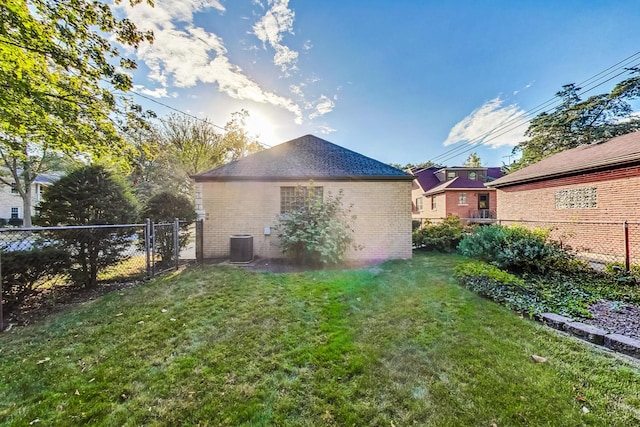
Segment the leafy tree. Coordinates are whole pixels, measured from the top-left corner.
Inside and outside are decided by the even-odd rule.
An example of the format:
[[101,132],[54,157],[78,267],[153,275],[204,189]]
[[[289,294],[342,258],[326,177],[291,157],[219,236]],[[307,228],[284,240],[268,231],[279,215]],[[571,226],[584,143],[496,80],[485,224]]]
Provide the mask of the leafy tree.
[[431,167],[443,167],[445,166],[439,164],[432,161],[424,161],[426,162],[416,163],[418,164],[408,163],[404,165],[403,165],[395,163],[389,163],[389,165],[398,169],[404,170],[411,169],[419,169]]
[[293,203],[293,208],[280,217],[278,225],[274,228],[278,231],[282,252],[297,264],[316,265],[327,265],[338,264],[344,259],[344,255],[350,246],[356,251],[361,248],[354,243],[351,222],[355,220],[355,216],[350,216],[350,209],[344,209],[342,202],[342,189],[335,198],[330,194],[323,201],[314,190],[313,182],[307,187],[297,186]]
[[482,162],[480,158],[475,151],[468,156],[468,157],[464,163],[465,168],[466,167],[481,167]]
[[[192,203],[190,199],[183,195],[178,195],[168,192],[162,192],[154,196],[149,199],[141,214],[142,219],[150,218],[154,223],[172,223],[177,218],[181,220],[180,225],[179,248],[181,249],[187,246],[190,235],[188,231],[189,226],[196,220],[197,216]],[[173,232],[173,228],[169,229],[165,227],[155,229],[155,241],[158,255],[160,256],[162,262],[168,262],[172,260],[175,246]]]
[[[624,134],[640,130],[640,119],[632,114],[633,110],[630,102],[640,96],[640,76],[635,75],[617,84],[610,93],[591,96],[583,101],[579,94],[580,88],[572,84],[565,85],[556,95],[562,99],[562,103],[551,113],[542,113],[532,120],[525,134],[529,139],[520,143],[514,148],[513,152],[522,154],[520,159],[509,166],[508,170],[512,172],[536,162],[555,153],[582,145],[600,142]],[[634,74],[640,73],[640,68],[629,69]]]
[[[30,225],[30,187],[37,174],[43,172],[44,159],[53,152],[104,154],[125,151],[126,144],[119,134],[114,114],[136,115],[142,110],[114,93],[127,92],[133,85],[128,71],[135,68],[135,62],[120,55],[115,43],[135,48],[142,42],[154,40],[152,33],[139,31],[131,21],[114,16],[108,4],[92,0],[5,0],[0,8],[0,154],[5,167],[9,169],[10,176],[23,200],[26,225]],[[130,0],[131,5],[142,0]]]
[[[83,166],[73,171],[45,189],[43,200],[39,207],[40,214],[35,221],[42,226],[128,224],[133,222],[138,218],[136,202],[123,180],[110,172],[105,167],[98,165]],[[71,276],[76,283],[90,287],[97,285],[97,275],[100,270],[118,263],[127,258],[123,251],[130,245],[131,229],[123,228],[94,228],[83,230],[57,230],[51,233],[51,239],[58,241],[61,248],[67,251],[72,265]]]
[[223,129],[216,129],[215,125],[208,120],[173,114],[163,121],[161,126],[136,143],[143,157],[139,176],[147,173],[149,178],[148,184],[162,183],[162,187],[167,188],[171,191],[190,194],[192,186],[190,176],[205,171],[263,149],[262,145],[250,137],[244,129],[244,120],[249,114],[244,110],[232,114],[232,118]]

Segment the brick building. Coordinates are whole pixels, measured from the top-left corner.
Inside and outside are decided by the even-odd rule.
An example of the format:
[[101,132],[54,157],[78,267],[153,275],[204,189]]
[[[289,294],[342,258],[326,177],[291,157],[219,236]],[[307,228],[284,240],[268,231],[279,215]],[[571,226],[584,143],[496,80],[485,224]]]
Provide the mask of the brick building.
[[[622,237],[624,221],[640,225],[640,132],[634,132],[598,144],[586,145],[561,152],[490,183],[497,191],[498,217],[502,222],[516,222],[536,221],[542,224],[546,222],[552,223],[556,237],[576,247],[604,253],[620,254],[624,251]],[[636,257],[640,256],[640,243],[631,241]]]
[[363,248],[358,251],[348,250],[347,260],[377,260],[412,257],[410,196],[412,176],[390,166],[311,135],[306,135],[195,176],[196,188],[196,209],[205,220],[203,252],[206,258],[230,256],[230,235],[245,234],[253,236],[253,251],[256,256],[264,258],[281,258],[282,254],[273,227],[286,208],[288,198],[298,185],[307,186],[311,180],[322,195],[343,193],[343,206],[350,207],[356,218],[354,225],[354,241]]
[[495,190],[485,187],[486,183],[502,176],[502,171],[496,167],[430,167],[410,171],[415,177],[412,185],[413,219],[422,221],[426,220],[435,221],[454,215],[464,219],[468,222],[493,222],[496,217],[496,205]]

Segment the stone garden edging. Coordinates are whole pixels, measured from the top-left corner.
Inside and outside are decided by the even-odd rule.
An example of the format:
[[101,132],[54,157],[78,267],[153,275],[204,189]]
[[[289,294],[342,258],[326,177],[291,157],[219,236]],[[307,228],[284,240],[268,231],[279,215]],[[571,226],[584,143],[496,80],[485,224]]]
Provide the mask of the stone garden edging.
[[574,321],[574,319],[553,313],[543,313],[539,315],[539,320],[544,324],[554,329],[566,332],[576,337],[586,341],[635,358],[640,359],[640,341],[624,335],[616,334],[612,334],[602,329],[586,324]]

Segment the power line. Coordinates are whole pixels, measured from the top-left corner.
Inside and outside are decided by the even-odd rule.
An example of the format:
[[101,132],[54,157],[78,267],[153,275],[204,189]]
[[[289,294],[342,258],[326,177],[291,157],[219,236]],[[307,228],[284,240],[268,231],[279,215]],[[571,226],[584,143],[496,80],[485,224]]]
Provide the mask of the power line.
[[[434,163],[443,163],[449,160],[474,149],[479,143],[491,141],[528,123],[529,119],[541,111],[549,111],[550,108],[555,108],[559,103],[556,99],[560,97],[556,94],[554,97],[538,105],[532,109],[518,116],[508,120],[495,128],[490,130],[479,136],[467,141],[436,156],[431,159]],[[586,93],[614,79],[627,72],[631,68],[638,67],[640,63],[628,66],[640,56],[640,50],[589,78],[578,84],[577,86],[582,86],[586,84],[592,85],[590,87],[582,88],[578,87],[579,93]],[[611,75],[621,69],[625,70],[612,76]]]

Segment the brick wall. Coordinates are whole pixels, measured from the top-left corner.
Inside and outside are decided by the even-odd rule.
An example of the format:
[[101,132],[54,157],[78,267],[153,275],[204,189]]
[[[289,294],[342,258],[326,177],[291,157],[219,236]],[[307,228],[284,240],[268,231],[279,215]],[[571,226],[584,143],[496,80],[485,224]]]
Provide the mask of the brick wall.
[[[518,222],[528,226],[552,229],[552,238],[568,244],[589,258],[620,261],[624,253],[624,232],[622,224],[625,220],[632,223],[630,247],[632,256],[636,263],[640,261],[640,232],[632,232],[639,229],[636,223],[640,223],[640,167],[634,166],[614,170],[597,172],[502,188],[497,190],[498,208],[498,217],[503,225]],[[586,208],[556,208],[556,193],[561,190],[578,190],[596,187],[596,207]]]
[[[436,195],[436,210],[431,210],[431,198],[435,196],[423,196],[423,212],[414,212],[413,219],[427,219],[431,221],[440,220],[448,216],[454,215],[463,218],[468,218],[470,211],[478,211],[478,193],[490,193],[489,200],[490,203],[489,210],[494,211],[497,209],[497,203],[495,191],[491,190],[484,190],[480,191],[472,190],[447,190],[447,191]],[[459,202],[460,193],[466,193],[467,197],[467,201],[466,205],[460,205]],[[415,190],[412,192],[413,204],[420,193]]]
[[[634,166],[615,170],[584,174],[527,184],[522,184],[498,189],[497,193],[498,205],[498,218],[502,219],[590,221],[623,221],[640,222],[640,166]],[[569,209],[556,209],[556,191],[567,189],[581,189],[595,186],[597,195],[597,208]]]
[[[280,212],[280,187],[301,185],[306,186],[308,182],[268,182],[233,181],[229,182],[203,182],[200,187],[202,200],[201,205],[205,217],[204,228],[204,256],[208,258],[229,256],[229,237],[234,234],[249,234],[253,236],[254,255],[264,258],[281,258],[282,254],[278,246],[278,237],[272,227],[277,224],[277,219]],[[344,190],[343,207],[353,205],[352,212],[357,218],[354,224],[354,236],[356,244],[364,246],[360,251],[349,250],[346,257],[350,260],[376,260],[402,258],[411,258],[411,181],[322,182],[317,180],[314,185],[323,187],[325,197],[329,192],[336,196],[340,189]],[[271,235],[265,235],[265,227],[271,227]]]

